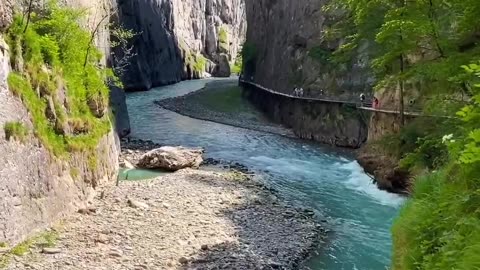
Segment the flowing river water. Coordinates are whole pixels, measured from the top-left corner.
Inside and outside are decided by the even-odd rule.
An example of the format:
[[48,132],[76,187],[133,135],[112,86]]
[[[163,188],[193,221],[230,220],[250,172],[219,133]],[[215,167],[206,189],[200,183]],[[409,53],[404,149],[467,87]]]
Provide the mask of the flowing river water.
[[184,81],[174,85],[157,88],[147,92],[132,93],[127,95],[127,101],[132,129],[132,136],[140,139],[151,140],[164,145],[202,146],[206,149],[208,157],[238,162],[264,174],[267,182],[289,200],[315,209],[320,217],[327,220],[326,226],[330,231],[326,241],[307,264],[312,269],[363,269],[368,270],[385,269],[390,265],[391,246],[390,227],[404,199],[397,195],[378,190],[356,161],[346,152],[309,142],[190,118],[160,108],[152,103],[156,100],[183,95],[201,88],[211,80]]

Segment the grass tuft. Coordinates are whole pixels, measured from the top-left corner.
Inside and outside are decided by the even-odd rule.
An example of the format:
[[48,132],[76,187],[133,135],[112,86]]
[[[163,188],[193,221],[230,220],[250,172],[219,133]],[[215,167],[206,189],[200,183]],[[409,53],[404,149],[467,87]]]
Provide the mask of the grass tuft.
[[24,143],[28,135],[28,129],[20,122],[6,122],[4,126],[5,135],[7,140],[14,139]]

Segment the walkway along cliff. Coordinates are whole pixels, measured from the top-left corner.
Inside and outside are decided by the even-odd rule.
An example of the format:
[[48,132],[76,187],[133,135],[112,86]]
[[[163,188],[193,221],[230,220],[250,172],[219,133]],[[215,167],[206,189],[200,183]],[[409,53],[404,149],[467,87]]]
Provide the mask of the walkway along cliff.
[[[292,129],[298,137],[340,147],[360,149],[358,159],[367,172],[375,176],[379,188],[398,193],[405,193],[408,188],[408,172],[397,167],[398,161],[388,156],[384,156],[381,151],[377,151],[370,145],[386,135],[399,130],[398,121],[400,112],[383,108],[372,108],[370,104],[362,104],[358,102],[321,98],[301,97],[283,93],[267,88],[255,83],[240,79],[239,83],[244,88],[244,96],[266,113],[271,119]],[[406,112],[407,121],[424,116],[416,112]]]
[[[244,68],[243,75],[249,81],[279,93],[292,94],[295,87],[303,88],[305,97],[318,98],[330,97],[335,100],[347,100],[358,104],[360,94],[365,93],[369,101],[373,96],[372,89],[376,79],[368,64],[371,60],[367,52],[370,44],[366,43],[354,49],[349,61],[339,63],[331,60],[334,52],[345,43],[343,36],[333,37],[327,35],[329,27],[342,20],[342,12],[327,12],[324,8],[328,2],[324,0],[275,1],[259,0],[246,0],[247,24],[256,26],[247,28],[247,35],[243,53]],[[342,147],[357,148],[373,143],[385,135],[399,132],[398,114],[387,112],[395,110],[396,95],[375,93],[381,104],[387,108],[385,112],[362,110],[357,110],[355,105],[349,105],[341,103],[306,100],[300,100],[266,92],[248,86],[246,91],[247,97],[275,120],[291,127],[299,137]],[[359,161],[369,173],[375,176],[380,188],[403,193],[408,186],[408,173],[398,169],[398,161],[382,155],[378,152],[363,148],[360,152]]]

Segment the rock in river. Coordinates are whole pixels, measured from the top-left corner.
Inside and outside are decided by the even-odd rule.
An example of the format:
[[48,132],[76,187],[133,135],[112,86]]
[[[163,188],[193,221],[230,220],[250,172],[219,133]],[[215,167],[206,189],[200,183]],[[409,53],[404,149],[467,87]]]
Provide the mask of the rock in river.
[[203,161],[202,155],[205,151],[202,149],[193,149],[181,147],[162,147],[148,152],[141,157],[138,163],[138,167],[148,169],[163,169],[171,171],[175,171],[186,168],[194,167],[194,168],[198,167]]

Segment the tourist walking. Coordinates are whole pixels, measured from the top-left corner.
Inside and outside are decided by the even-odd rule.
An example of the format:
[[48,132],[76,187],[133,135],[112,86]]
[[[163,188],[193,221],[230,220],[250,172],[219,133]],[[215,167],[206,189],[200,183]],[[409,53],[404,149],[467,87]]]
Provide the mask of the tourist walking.
[[365,105],[366,95],[363,93],[361,93],[359,97],[360,98],[361,106],[364,107]]
[[378,98],[374,97],[373,102],[373,107],[374,109],[378,109],[379,107],[379,102]]

